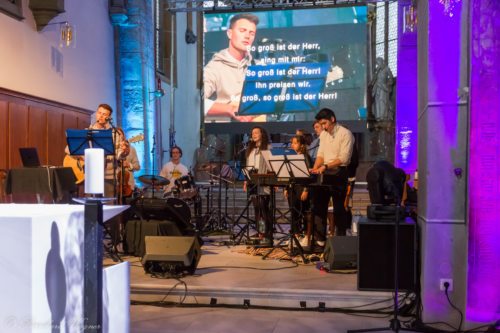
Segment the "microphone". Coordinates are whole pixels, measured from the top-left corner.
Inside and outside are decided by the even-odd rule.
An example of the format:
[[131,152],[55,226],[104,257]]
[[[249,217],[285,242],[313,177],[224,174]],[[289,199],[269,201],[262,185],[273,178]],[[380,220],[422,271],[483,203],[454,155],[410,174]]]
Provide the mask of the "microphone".
[[318,147],[319,147],[319,142],[318,144],[312,147],[309,147],[305,150],[309,151],[314,149]]
[[108,122],[112,122],[112,117],[108,117],[104,119],[107,121]]

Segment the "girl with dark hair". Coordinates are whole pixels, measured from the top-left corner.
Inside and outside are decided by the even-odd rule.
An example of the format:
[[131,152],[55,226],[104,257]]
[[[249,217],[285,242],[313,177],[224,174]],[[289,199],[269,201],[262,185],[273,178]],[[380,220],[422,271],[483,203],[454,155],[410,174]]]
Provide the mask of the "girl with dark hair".
[[[272,246],[273,238],[273,228],[270,208],[270,187],[258,186],[258,184],[248,183],[248,185],[246,180],[244,183],[244,190],[248,190],[248,194],[253,197],[251,198],[255,208],[255,217],[257,225],[257,229],[261,246]],[[260,151],[269,150],[269,137],[265,129],[259,126],[254,126],[251,131],[251,138],[246,151],[246,166],[247,170],[260,174],[265,174],[267,171],[266,163]]]
[[[292,224],[291,222],[292,231],[297,237],[303,247],[309,245],[308,237],[311,231],[307,229],[307,213],[310,209],[310,200],[307,186],[295,185],[293,188],[289,187],[284,189],[284,194],[288,201],[291,212]],[[307,146],[305,138],[303,135],[295,135],[291,140],[291,147],[297,154],[304,155],[307,167],[307,168],[311,168],[312,164],[311,159],[307,152]],[[308,234],[304,238],[300,237],[301,233]],[[293,196],[289,193],[293,190]]]

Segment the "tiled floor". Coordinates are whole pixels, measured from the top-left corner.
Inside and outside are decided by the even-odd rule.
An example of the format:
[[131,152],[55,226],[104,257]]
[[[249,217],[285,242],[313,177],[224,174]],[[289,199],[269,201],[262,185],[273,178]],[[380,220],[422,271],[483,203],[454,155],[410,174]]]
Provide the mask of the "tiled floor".
[[131,332],[138,333],[154,333],[158,332],[181,333],[218,332],[223,333],[227,332],[236,333],[287,333],[292,332],[315,333],[338,333],[350,330],[373,328],[383,328],[382,332],[389,332],[389,318],[369,318],[337,313],[331,313],[267,310],[241,309],[213,308],[206,307],[200,308],[164,308],[148,306],[131,306]]

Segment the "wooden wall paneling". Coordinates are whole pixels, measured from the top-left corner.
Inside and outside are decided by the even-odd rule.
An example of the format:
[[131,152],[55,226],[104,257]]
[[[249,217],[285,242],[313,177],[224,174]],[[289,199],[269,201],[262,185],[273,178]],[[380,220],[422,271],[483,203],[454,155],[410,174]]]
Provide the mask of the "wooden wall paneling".
[[90,119],[91,119],[90,115],[80,114],[78,116],[78,128],[80,129],[84,129],[89,127],[90,125]]
[[9,102],[9,130],[10,144],[8,148],[9,150],[9,162],[8,167],[11,168],[21,167],[22,165],[19,153],[19,147],[28,147],[28,106],[14,102]]
[[64,149],[66,145],[65,128],[86,128],[90,123],[90,117],[93,111],[45,99],[6,89],[0,87],[0,168],[6,169],[18,167],[22,165],[18,149],[19,147],[34,146],[38,148],[42,164],[61,165],[64,157]]
[[47,146],[50,139],[48,135],[47,120],[47,111],[42,108],[34,106],[28,106],[28,146],[32,147],[36,147],[39,155],[40,161],[42,165],[48,165],[48,151]]
[[49,155],[48,164],[52,165],[61,166],[65,155],[64,150],[66,146],[66,137],[65,132],[63,128],[63,124],[64,110],[47,110],[48,139],[48,157]]
[[0,100],[0,169],[8,169],[8,124],[9,124],[8,119],[8,102]]
[[66,131],[66,129],[74,129],[78,128],[78,113],[72,112],[65,112],[63,116],[63,130]]

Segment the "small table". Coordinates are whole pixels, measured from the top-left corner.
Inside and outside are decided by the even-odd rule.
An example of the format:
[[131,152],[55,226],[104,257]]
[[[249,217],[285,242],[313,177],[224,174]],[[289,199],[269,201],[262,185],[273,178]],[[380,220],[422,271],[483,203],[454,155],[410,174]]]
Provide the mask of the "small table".
[[9,170],[6,181],[6,186],[5,190],[7,195],[12,194],[14,202],[21,203],[27,199],[16,200],[16,197],[20,197],[28,195],[36,195],[36,201],[40,203],[44,197],[49,197],[52,203],[69,203],[73,193],[77,192],[76,178],[71,168],[67,167],[35,167],[33,168],[19,168]]

